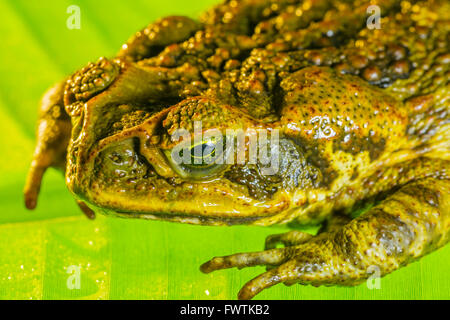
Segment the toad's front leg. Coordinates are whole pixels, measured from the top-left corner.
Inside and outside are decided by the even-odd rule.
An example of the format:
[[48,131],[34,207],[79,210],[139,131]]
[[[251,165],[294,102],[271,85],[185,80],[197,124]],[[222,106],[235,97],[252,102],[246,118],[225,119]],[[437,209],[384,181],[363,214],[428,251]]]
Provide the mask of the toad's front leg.
[[427,178],[408,184],[379,204],[337,231],[329,231],[295,245],[251,253],[242,253],[224,257],[216,257],[201,266],[201,270],[206,273],[220,269],[236,267],[240,268],[258,265],[276,266],[246,283],[237,296],[241,299],[251,299],[262,290],[279,283],[291,284],[296,283],[318,285],[355,285],[361,283],[370,276],[370,271],[374,266],[379,268],[381,277],[401,267],[442,246],[448,242],[450,234],[450,181],[447,176],[445,179]]
[[66,152],[71,133],[71,120],[64,108],[63,96],[66,81],[62,81],[51,88],[45,93],[41,101],[41,106],[39,112],[39,116],[36,134],[36,145],[31,165],[28,174],[24,190],[25,204],[28,209],[35,209],[42,179],[47,168],[53,167],[64,171]]
[[[45,93],[41,101],[39,112],[39,116],[36,134],[36,145],[31,164],[28,173],[24,189],[24,194],[25,206],[32,211],[36,206],[41,184],[44,173],[50,166],[64,172],[65,172],[67,148],[71,135],[72,126],[70,116],[66,113],[64,105],[64,94],[66,83],[66,79],[56,84]],[[93,219],[95,216],[94,212],[81,201],[76,201],[80,208],[87,217]]]

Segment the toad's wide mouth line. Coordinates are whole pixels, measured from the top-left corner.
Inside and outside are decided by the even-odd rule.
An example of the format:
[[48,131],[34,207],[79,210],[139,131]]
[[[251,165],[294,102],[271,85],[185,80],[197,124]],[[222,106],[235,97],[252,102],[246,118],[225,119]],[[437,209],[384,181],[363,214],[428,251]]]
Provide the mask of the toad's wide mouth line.
[[110,193],[106,197],[104,192],[102,198],[96,198],[95,194],[86,195],[83,197],[79,195],[75,195],[79,200],[85,202],[92,211],[108,215],[121,217],[154,220],[165,220],[184,223],[197,224],[225,225],[244,224],[253,224],[259,220],[266,219],[272,220],[273,217],[288,211],[292,204],[288,198],[282,194],[273,199],[261,201],[257,201],[249,198],[249,202],[243,202],[234,204],[230,204],[219,197],[215,202],[213,196],[209,202],[207,199],[200,203],[193,204],[191,199],[180,200],[180,199],[169,200],[165,202],[156,197],[152,198],[145,197],[130,199],[126,202],[120,201],[116,193]]
[[161,220],[171,222],[184,223],[198,225],[243,225],[255,223],[256,221],[272,217],[278,213],[276,213],[270,216],[258,216],[244,217],[240,216],[232,217],[204,216],[196,214],[191,215],[178,212],[174,212],[173,214],[169,214],[166,212],[141,212],[120,210],[97,207],[89,203],[89,207],[95,212],[100,212],[106,215],[109,215],[121,218],[131,218],[147,220]]

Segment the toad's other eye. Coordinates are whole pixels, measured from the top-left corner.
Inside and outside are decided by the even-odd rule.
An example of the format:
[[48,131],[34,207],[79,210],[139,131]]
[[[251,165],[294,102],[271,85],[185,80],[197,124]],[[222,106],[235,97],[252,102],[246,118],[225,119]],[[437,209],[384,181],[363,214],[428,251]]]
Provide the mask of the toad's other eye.
[[221,139],[217,140],[211,139],[212,140],[205,141],[192,145],[189,143],[178,145],[171,150],[166,151],[166,155],[174,170],[183,178],[199,179],[201,180],[210,178],[221,172],[225,166],[224,163],[224,145]]

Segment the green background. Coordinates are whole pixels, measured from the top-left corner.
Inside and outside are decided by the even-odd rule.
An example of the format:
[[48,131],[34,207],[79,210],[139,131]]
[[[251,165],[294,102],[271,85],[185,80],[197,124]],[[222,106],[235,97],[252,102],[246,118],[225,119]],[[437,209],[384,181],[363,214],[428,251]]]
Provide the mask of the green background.
[[[25,211],[22,199],[22,190],[26,172],[34,147],[34,134],[38,100],[45,89],[68,74],[103,55],[112,57],[128,37],[148,23],[163,15],[178,14],[195,16],[216,1],[157,0],[107,1],[0,0],[0,34],[1,40],[0,63],[0,248],[0,298],[9,299],[234,299],[241,285],[266,269],[260,267],[241,270],[233,269],[205,275],[198,270],[199,265],[213,256],[243,251],[261,250],[266,235],[287,231],[282,227],[207,227],[114,218],[101,216],[90,222],[82,216],[66,188],[61,174],[50,169],[45,177],[38,207],[34,212]],[[449,287],[450,245],[415,263],[382,279],[380,290],[369,290],[365,284],[351,288],[296,286],[288,287],[278,285],[257,295],[261,299],[425,299],[450,298]],[[67,7],[73,3],[81,7],[81,30],[70,30],[66,28]],[[67,268],[72,265],[81,266],[81,289],[69,290],[67,286]]]

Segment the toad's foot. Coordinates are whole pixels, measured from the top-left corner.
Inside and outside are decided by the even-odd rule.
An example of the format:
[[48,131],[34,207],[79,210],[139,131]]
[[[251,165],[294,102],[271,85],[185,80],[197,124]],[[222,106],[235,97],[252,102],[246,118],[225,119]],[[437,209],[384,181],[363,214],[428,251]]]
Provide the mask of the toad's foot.
[[[216,270],[235,267],[240,268],[259,265],[275,266],[245,284],[238,295],[238,299],[251,299],[261,291],[278,283],[292,284],[294,283],[319,285],[356,285],[369,278],[375,266],[381,277],[444,245],[449,240],[450,228],[450,180],[446,179],[426,178],[407,185],[367,212],[336,231],[330,230],[311,238],[299,232],[290,232],[283,236],[270,237],[265,248],[272,248],[261,252],[241,253],[223,257],[216,257],[201,266],[201,271],[208,273]],[[290,246],[283,248],[273,248],[278,241]]]

